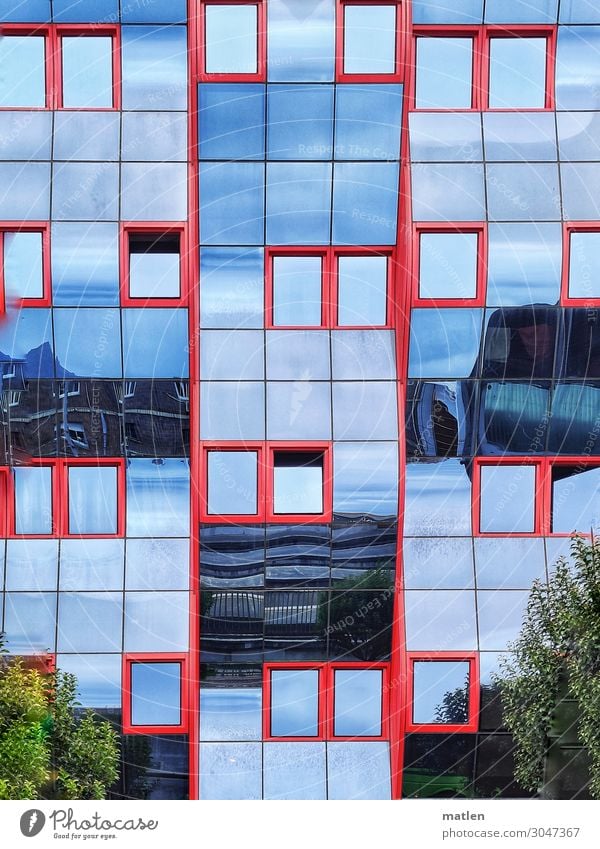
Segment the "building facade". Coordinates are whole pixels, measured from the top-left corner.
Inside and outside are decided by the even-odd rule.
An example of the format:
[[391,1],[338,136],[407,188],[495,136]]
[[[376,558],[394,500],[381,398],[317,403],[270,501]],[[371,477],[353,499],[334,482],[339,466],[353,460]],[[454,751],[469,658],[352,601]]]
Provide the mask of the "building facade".
[[[78,675],[81,703],[111,718],[122,732],[122,774],[114,798],[290,799],[521,796],[492,676],[520,625],[532,580],[546,577],[576,531],[589,533],[600,515],[600,12],[590,0],[51,0],[18,0],[0,9],[0,290],[5,314],[0,326],[2,543],[0,629],[12,654],[51,654],[59,668]],[[575,749],[565,764],[563,797],[585,798],[585,774]]]

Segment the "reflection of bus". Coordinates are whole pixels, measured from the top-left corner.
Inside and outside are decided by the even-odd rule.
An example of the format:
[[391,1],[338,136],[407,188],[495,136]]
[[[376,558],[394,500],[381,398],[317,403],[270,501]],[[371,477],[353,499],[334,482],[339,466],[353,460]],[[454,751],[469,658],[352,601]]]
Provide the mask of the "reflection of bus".
[[469,798],[471,794],[467,793],[468,780],[465,776],[440,774],[432,770],[410,767],[403,770],[403,796],[414,798]]
[[409,384],[406,430],[409,457],[547,453],[575,455],[600,455],[600,355],[600,311],[531,305],[526,307],[488,310],[480,360],[474,366],[468,379],[451,381],[417,380]]

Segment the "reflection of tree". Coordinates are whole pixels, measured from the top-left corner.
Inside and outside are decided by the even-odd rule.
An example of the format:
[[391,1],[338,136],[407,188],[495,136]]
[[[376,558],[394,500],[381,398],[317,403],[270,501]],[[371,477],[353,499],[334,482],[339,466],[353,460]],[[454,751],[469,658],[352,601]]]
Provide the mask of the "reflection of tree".
[[468,722],[469,679],[467,677],[464,687],[455,689],[445,693],[440,704],[436,706],[434,713],[435,719],[435,723],[452,724],[460,724]]

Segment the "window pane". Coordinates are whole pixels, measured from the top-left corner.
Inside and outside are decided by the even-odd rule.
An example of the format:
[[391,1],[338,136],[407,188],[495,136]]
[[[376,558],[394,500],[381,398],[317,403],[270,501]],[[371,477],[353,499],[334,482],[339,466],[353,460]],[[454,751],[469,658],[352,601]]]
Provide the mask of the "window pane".
[[459,724],[468,722],[469,717],[468,688],[469,684],[470,664],[465,661],[425,661],[415,663],[413,674],[413,722],[420,724]]
[[132,725],[181,725],[181,664],[156,662],[142,663],[135,663],[131,664],[131,717]]
[[60,590],[118,590],[123,588],[124,576],[124,539],[66,539],[61,541]]
[[66,593],[59,593],[59,617],[58,650],[66,652],[120,652],[122,645],[123,597],[121,592],[94,592]]
[[381,670],[364,670],[335,670],[335,689],[334,702],[335,706],[334,721],[334,735],[339,736],[379,736],[382,732],[382,678],[383,674]]
[[430,309],[412,310],[409,368],[409,377],[434,378],[450,378],[467,377],[471,375],[478,362],[481,331],[482,311],[477,309],[458,308]]
[[417,38],[416,101],[416,107],[428,109],[435,108],[470,108],[472,104],[472,86],[473,40],[469,38]]
[[73,534],[117,534],[117,467],[106,467],[73,467],[68,469],[69,499],[69,532]]
[[489,101],[490,108],[543,108],[545,104],[546,70],[546,58],[547,38],[490,38],[490,68]]
[[326,783],[326,744],[322,742],[292,742],[267,742],[264,746],[264,778],[263,799],[270,800],[288,799],[293,801],[313,799],[323,800],[327,798]]
[[480,528],[482,532],[513,533],[526,533],[534,531],[535,488],[536,474],[535,467],[530,465],[481,466]]
[[557,223],[509,223],[505,224],[489,224],[488,280],[487,301],[490,305],[554,304],[559,301],[562,254],[562,238],[561,225]]
[[575,232],[570,235],[569,297],[577,298],[600,298],[600,232]]
[[398,495],[398,455],[396,443],[371,443],[357,442],[355,443],[339,443],[334,446],[334,481],[333,504],[334,512],[354,516],[364,514],[383,516],[395,516],[398,511],[397,501]]
[[152,459],[135,458],[130,460],[127,472],[127,532],[129,536],[148,537],[186,537],[189,533],[189,465],[187,460],[158,458]]
[[249,74],[257,72],[257,6],[244,4],[240,5],[222,5],[210,4],[205,6],[206,38],[206,72],[210,73]]
[[552,469],[552,531],[556,533],[571,533],[575,531],[586,533],[597,533],[600,528],[600,468],[593,468],[582,470],[581,467],[557,466]]
[[138,234],[130,233],[129,238],[130,263],[129,272],[129,295],[133,298],[139,297],[176,298],[180,296],[180,234]]
[[318,704],[319,674],[318,670],[284,670],[278,671],[272,670],[271,675],[271,736],[292,736],[305,737],[318,735]]
[[276,452],[274,459],[274,512],[280,514],[318,514],[323,512],[323,455],[319,453],[307,452]]
[[57,662],[57,669],[77,676],[77,697],[82,707],[89,707],[97,710],[106,708],[121,709],[121,656],[116,654],[70,655],[58,655]]
[[353,74],[391,74],[395,72],[396,5],[345,5],[344,10],[344,73]]
[[5,232],[4,237],[4,281],[6,297],[10,299],[31,298],[41,298],[43,294],[42,237],[40,232],[23,232],[15,233]]
[[332,157],[333,143],[333,105],[334,97],[333,86],[269,85],[268,90],[268,159],[273,160],[328,160]]
[[125,620],[124,649],[128,652],[187,652],[189,645],[189,597],[187,592],[126,592],[125,597]]
[[15,529],[17,534],[51,534],[53,529],[52,505],[52,470],[48,467],[19,467],[14,469],[15,501]]
[[338,326],[385,325],[387,320],[387,276],[388,262],[387,257],[379,256],[366,257],[352,256],[340,256],[338,262]]
[[422,233],[420,237],[419,296],[423,298],[475,298],[477,293],[478,233],[460,233]]
[[330,237],[331,185],[331,165],[326,163],[270,163],[267,168],[267,243],[277,245],[313,245],[328,244]]
[[200,253],[200,327],[205,328],[243,328],[262,327],[264,319],[264,286],[263,253],[262,249],[225,248],[203,248]]
[[200,159],[228,160],[233,159],[262,159],[264,155],[265,137],[264,126],[265,86],[258,84],[247,84],[200,83],[199,88],[199,114],[198,123]]
[[112,56],[113,42],[111,37],[77,36],[73,37],[62,37],[62,67],[63,107],[83,107],[88,108],[109,107],[113,106],[112,79]]
[[46,102],[45,85],[45,38],[38,36],[0,36],[0,107],[44,107]]
[[320,0],[320,2],[308,3],[304,0],[268,0],[268,20],[269,28],[267,69],[269,81],[324,82],[330,81],[334,79],[335,35],[335,0]]
[[273,324],[281,326],[321,326],[322,257],[305,256],[275,256],[273,260]]
[[207,510],[208,514],[223,515],[235,514],[242,515],[251,515],[256,513],[258,509],[258,453],[249,451],[209,451],[208,456],[208,505]]
[[51,241],[52,256],[53,304],[63,306],[95,305],[109,306],[119,304],[119,295],[118,225],[114,223],[56,223],[52,225]]

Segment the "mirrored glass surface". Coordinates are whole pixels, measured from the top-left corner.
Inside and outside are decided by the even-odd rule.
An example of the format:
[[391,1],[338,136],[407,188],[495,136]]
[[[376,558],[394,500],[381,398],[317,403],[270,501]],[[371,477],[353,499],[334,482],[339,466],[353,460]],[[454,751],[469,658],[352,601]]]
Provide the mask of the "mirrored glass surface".
[[42,262],[42,232],[21,232],[4,232],[3,237],[3,265],[4,289],[5,297],[10,301],[25,298],[42,298],[44,294],[43,267]]
[[263,331],[241,330],[236,332],[226,331],[206,330],[200,336],[200,367],[202,380],[262,380],[264,376],[264,335]]
[[53,529],[52,468],[31,466],[29,467],[17,467],[13,470],[15,497],[14,505],[15,513],[15,529],[17,534],[51,534]]
[[303,86],[269,85],[268,90],[267,113],[268,117],[267,138],[268,159],[273,160],[328,160],[332,158],[333,144],[333,115],[334,89],[331,85]]
[[524,37],[514,38],[490,38],[490,65],[489,104],[490,108],[544,108],[546,100],[546,62],[547,38]]
[[188,337],[188,314],[186,309],[126,309],[122,311],[124,355],[124,377],[180,378],[188,376],[189,362]]
[[337,382],[333,383],[333,422],[334,440],[390,440],[397,439],[398,429],[398,409],[395,383],[389,382]]
[[[483,349],[482,376],[486,378],[512,378],[541,380],[552,376],[555,355],[558,315],[555,309],[533,305],[519,308],[510,308],[487,311],[485,337]],[[540,384],[543,387],[549,385],[542,380]]]
[[57,657],[57,668],[67,673],[74,674],[77,679],[77,698],[82,707],[89,707],[97,710],[109,708],[120,710],[122,693],[121,686],[121,656],[117,654],[108,654],[78,655],[62,654]]
[[126,504],[127,508],[126,525],[128,536],[152,537],[186,537],[189,533],[189,466],[187,460],[161,458],[149,459],[135,458],[129,460],[126,478],[127,484]]
[[248,515],[257,513],[258,507],[258,454],[254,451],[225,451],[211,450],[208,454],[208,476],[207,513],[217,515],[227,515],[231,514]]
[[334,445],[333,467],[334,471],[333,494],[333,514],[356,515],[365,514],[383,516],[396,516],[398,511],[397,500],[398,474],[397,469],[397,447],[395,443],[338,443]]
[[260,740],[262,736],[262,689],[257,687],[234,686],[226,687],[200,686],[200,741],[219,740]]
[[[103,308],[93,309],[82,308],[78,309],[54,309],[54,329],[57,377],[73,377],[114,378],[122,376],[121,355],[121,331],[118,311],[113,308]],[[86,346],[81,345],[82,338],[87,340]]]
[[344,74],[391,74],[395,73],[396,33],[396,5],[347,5],[343,7],[344,19]]
[[185,110],[187,106],[187,34],[186,27],[176,26],[161,27],[143,26],[122,26],[121,31],[122,57],[122,82],[123,110]]
[[61,592],[59,596],[58,652],[120,652],[122,645],[123,598],[122,593],[110,592],[89,592],[73,593]]
[[485,12],[485,23],[557,23],[558,0],[509,0],[487,0]]
[[331,165],[324,163],[269,163],[267,168],[266,211],[266,240],[268,244],[279,245],[315,245],[328,244],[330,235],[331,199]]
[[392,588],[396,563],[397,529],[394,522],[365,521],[363,516],[357,521],[350,521],[340,524],[337,516],[338,524],[334,525],[332,532],[332,582],[338,586],[355,587],[359,589],[375,588],[380,589],[388,589]]
[[331,438],[331,387],[329,383],[308,381],[297,381],[293,383],[271,382],[267,383],[267,438],[282,440],[322,440]]
[[50,0],[28,0],[27,4],[20,3],[18,6],[8,6],[0,11],[0,21],[17,22],[42,22],[51,20],[50,5]]
[[548,430],[553,424],[550,417],[552,410],[552,395],[549,382],[487,380],[481,383],[478,436],[479,442],[477,452],[489,456],[507,453],[522,455],[544,453],[547,449]]
[[230,800],[253,799],[262,799],[262,743],[202,743],[199,748],[203,766],[200,778],[200,794],[203,799]]
[[166,593],[144,592],[126,592],[125,597],[125,619],[124,652],[188,652],[189,598],[187,592],[170,592]]
[[412,171],[412,193],[413,219],[419,221],[479,221],[486,219],[486,203],[484,195],[484,178],[483,165],[476,163],[457,164],[424,164]]
[[53,304],[57,306],[116,306],[119,302],[118,225],[111,223],[63,223],[55,222],[52,227],[52,262]]
[[563,382],[555,384],[552,405],[552,417],[549,430],[548,449],[552,454],[564,454],[574,456],[597,456],[600,452],[600,436],[597,424],[600,420],[600,386],[597,382]]
[[330,335],[328,331],[299,330],[284,331],[266,331],[266,375],[268,380],[327,380],[331,377],[330,354]]
[[264,787],[263,798],[268,800],[275,799],[304,800],[313,799],[321,800],[326,799],[326,744],[313,742],[265,743],[263,750],[264,756]]
[[[39,457],[56,457],[57,447],[56,395],[53,380],[25,380],[20,368],[13,368],[13,362],[0,360],[0,369],[2,370],[5,392],[15,391],[12,404],[8,404],[3,417],[7,438],[7,444],[0,447],[0,461],[7,465],[11,460],[13,464],[29,460],[32,456]],[[14,373],[14,377],[7,376]]]
[[529,591],[500,590],[498,591],[481,591],[477,594],[479,637],[479,646],[481,651],[505,651],[510,643],[518,637],[529,597]]
[[185,22],[187,14],[186,5],[186,0],[147,0],[143,5],[131,4],[123,6],[121,10],[121,18],[124,23],[153,23],[157,22],[162,23],[176,23]]
[[180,237],[179,233],[155,234],[130,233],[128,238],[129,246],[129,296],[135,298],[179,298],[181,294],[180,256],[181,252]]
[[27,122],[23,122],[23,112],[19,109],[9,110],[8,108],[0,111],[0,160],[12,161],[22,159],[32,162],[38,160],[50,160],[51,153],[53,112],[41,110],[27,112]]
[[380,736],[382,732],[382,698],[383,674],[381,670],[358,669],[346,670],[337,669],[334,673],[334,735],[339,736]]
[[416,56],[416,107],[425,109],[440,108],[470,108],[472,101],[472,86],[473,42],[472,38],[454,37],[421,37],[417,39]]
[[475,650],[477,646],[477,634],[475,604],[475,593],[471,591],[428,590],[424,591],[407,591],[405,595],[406,611],[407,649],[419,651],[429,651],[431,646],[443,645],[445,651]]
[[264,132],[265,86],[260,84],[200,84],[198,89],[199,95],[199,156],[201,160],[208,159],[222,160],[229,159],[259,159],[263,157],[265,144]]
[[206,245],[263,245],[264,187],[264,165],[257,163],[234,163],[200,164],[200,195],[201,199],[200,218],[201,244]]
[[[97,163],[79,162],[55,162],[53,166],[52,179],[52,218],[61,221],[116,221],[119,216],[119,167],[117,163],[104,162],[100,168]],[[128,218],[133,218],[133,214],[128,214]]]
[[326,82],[334,79],[335,42],[335,4],[333,0],[321,0],[308,4],[303,0],[270,0],[268,11],[268,22],[269,30],[267,71],[269,81]]
[[58,414],[54,432],[58,456],[77,457],[114,457],[124,454],[122,388],[119,381],[106,381],[64,380],[53,384],[53,394]]
[[[507,161],[515,160],[532,161],[556,161],[557,155],[555,117],[552,112],[488,112],[483,114],[483,122],[484,142],[487,161]],[[503,39],[493,39],[498,42]]]
[[272,261],[273,309],[273,324],[277,326],[320,326],[322,309],[322,257],[302,255],[300,256],[274,256]]
[[262,249],[224,247],[222,248],[202,248],[200,252],[200,327],[205,328],[243,328],[262,327],[264,319],[264,284],[263,253]]
[[479,537],[474,539],[477,582],[478,589],[529,589],[535,579],[545,581],[545,555],[542,539],[511,538],[487,539]]
[[333,243],[343,245],[383,245],[394,244],[396,240],[396,230],[398,195],[398,177],[399,171],[397,163],[382,163],[378,162],[356,163],[339,162],[334,165],[333,215]]
[[123,393],[125,450],[128,457],[176,457],[189,456],[190,440],[189,383],[184,380],[137,380],[126,382]]
[[488,215],[490,220],[503,221],[551,221],[560,219],[560,198],[558,169],[556,165],[546,164],[515,163],[499,164],[494,163],[486,166],[486,177],[488,196]]
[[600,298],[600,232],[571,232],[570,237],[570,257],[568,287],[568,296],[575,298]]
[[3,35],[0,39],[0,66],[2,70],[2,85],[0,89],[0,107],[44,107],[46,103],[45,52],[45,37],[29,35]]
[[321,514],[324,509],[323,476],[324,472],[323,453],[292,451],[288,452],[276,451],[274,455],[273,484],[274,488],[273,501],[273,511],[278,514]]
[[168,163],[123,163],[121,167],[121,217],[130,221],[180,221],[187,218],[187,202],[188,180],[187,166],[183,163],[166,162]]
[[8,540],[6,548],[6,578],[5,591],[56,591],[57,587],[58,559],[58,540],[46,540],[32,539],[30,540]]
[[128,539],[126,549],[126,590],[187,590],[189,583],[189,541],[185,539]]
[[351,800],[386,800],[391,798],[390,773],[390,759],[389,744],[385,742],[333,742],[328,744],[327,760],[328,776],[328,799]]
[[481,480],[480,511],[480,530],[485,533],[532,533],[535,528],[535,503],[536,469],[530,465],[508,465],[483,465],[480,470]]
[[575,221],[590,221],[600,219],[600,202],[598,193],[600,189],[600,164],[596,162],[573,163],[561,163],[561,183],[563,203],[563,213],[566,220]]
[[406,468],[406,497],[404,515],[405,527],[404,532],[406,536],[424,536],[428,537],[445,536],[471,536],[471,482],[464,463],[457,459],[449,459],[439,462],[409,463]]
[[325,660],[327,655],[327,634],[328,594],[318,590],[288,590],[280,589],[265,593],[265,659],[274,661],[295,660]]
[[119,0],[79,0],[75,3],[71,0],[53,0],[53,20],[65,23],[77,22],[88,23],[118,20],[119,10]]
[[470,452],[473,438],[475,401],[477,396],[477,384],[471,381],[432,381],[416,380],[408,383],[405,429],[405,437],[408,456],[412,458],[461,456]]
[[600,157],[600,150],[598,138],[598,128],[600,120],[600,112],[561,112],[557,113],[558,140],[560,159],[564,161],[598,161]]
[[477,162],[483,160],[481,117],[479,113],[438,111],[440,112],[412,112],[409,117],[411,161],[416,162],[425,161],[440,162],[444,161],[457,162]]
[[212,590],[202,593],[201,601],[201,625],[203,636],[201,647],[201,655],[204,661],[222,660],[231,661],[263,661],[263,638],[265,623],[265,610],[264,593],[257,591],[218,591]]
[[469,694],[470,664],[465,661],[420,661],[413,664],[413,685],[412,722],[419,724],[457,724],[466,723],[469,718]]
[[483,22],[483,0],[413,0],[413,22],[420,24],[431,24],[446,23],[450,24],[463,23],[477,24]]
[[390,85],[361,85],[348,85],[338,86],[336,93],[335,153],[335,159],[366,160],[391,160],[398,159],[401,136],[402,86]]
[[201,527],[200,540],[200,559],[201,585],[206,588],[225,589],[229,588],[260,587],[264,585],[265,534],[263,526],[239,525],[228,524],[223,526],[209,525]]
[[562,236],[560,223],[514,223],[496,224],[490,223],[488,230],[488,271],[487,304],[495,305],[555,304],[559,299],[562,255]]
[[73,534],[117,534],[117,468],[112,466],[84,467],[75,466],[68,469],[69,507],[69,532]]
[[319,671],[315,669],[296,669],[294,670],[271,670],[270,735],[276,737],[304,737],[317,736],[319,732]]
[[5,645],[12,654],[36,654],[54,651],[55,645],[56,615],[57,593],[29,593],[19,592],[17,593],[7,593],[5,597],[4,630]]
[[265,438],[265,388],[264,383],[246,381],[228,382],[203,381],[200,390],[201,394],[200,409],[200,431],[201,439],[218,440],[260,440]]
[[181,664],[164,662],[136,662],[131,665],[131,725],[181,725]]
[[13,221],[40,221],[47,220],[50,216],[50,164],[45,162],[0,162],[0,184],[3,188],[3,192],[0,196],[0,215],[2,220]]
[[124,541],[119,539],[80,539],[68,540],[61,540],[60,590],[117,590],[123,588],[124,574]]
[[209,73],[230,74],[252,74],[257,72],[257,48],[258,6],[242,4],[207,4],[204,10],[205,30],[205,71]]
[[441,232],[429,233],[425,232],[420,234],[419,285],[419,297],[432,299],[441,298],[475,298],[477,293],[478,263],[478,234],[471,232]]
[[54,376],[54,359],[52,349],[52,336],[51,311],[44,308],[11,310],[0,324],[0,358],[4,380],[13,375],[15,380],[49,378]]
[[[115,111],[74,111],[58,111],[54,113],[54,140],[53,158],[59,160],[100,161],[104,162],[118,160],[120,145],[120,115]],[[109,88],[107,97],[112,98],[112,93]]]
[[[598,109],[600,105],[600,67],[596,60],[598,54],[600,35],[600,26],[576,27],[578,26],[559,27],[557,45],[556,78],[556,108],[560,110]],[[581,0],[576,3],[572,3],[585,17],[585,23],[593,22],[597,14],[596,6],[590,15],[585,14]],[[593,6],[588,0],[586,6]]]
[[329,527],[320,525],[274,525],[267,528],[265,564],[267,586],[284,588],[320,586],[327,587],[329,583],[331,548]]
[[338,309],[337,322],[339,326],[383,325],[387,324],[388,268],[388,258],[384,256],[343,256],[338,257]]
[[122,160],[145,161],[185,161],[187,157],[187,113],[155,112],[123,112],[123,140],[121,154]]
[[403,542],[404,579],[407,589],[463,589],[474,588],[473,545],[469,538],[405,538]]
[[386,330],[333,330],[331,334],[332,352],[332,374],[334,380],[394,380],[396,376],[394,333]]
[[62,56],[62,88],[63,106],[69,108],[93,108],[113,106],[113,68],[112,63],[113,41],[111,37],[87,35],[77,35],[61,37]]
[[434,310],[430,309],[413,309],[411,321],[411,334],[408,372],[410,377],[434,378],[468,377],[477,369],[481,332],[482,310],[461,308],[457,309],[443,308]]
[[[441,729],[433,738],[428,734],[408,734],[405,743],[405,775],[424,776],[424,780],[418,780],[404,787],[404,795],[408,798],[436,798],[440,792],[438,783],[440,772],[449,781],[455,782],[462,787],[470,787],[473,782],[476,739],[473,734],[443,734]],[[455,796],[455,791],[451,790],[448,795]]]
[[599,496],[600,492],[600,468],[587,468],[557,465],[552,470],[552,531],[556,533],[566,533],[570,534],[576,531],[584,533],[595,533],[600,526]]
[[562,0],[561,4],[559,21],[566,24],[593,23],[600,23],[600,10],[596,5],[594,0]]

